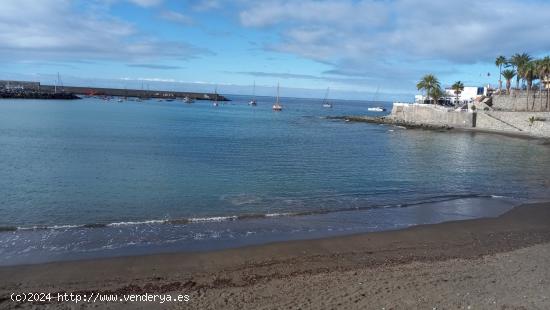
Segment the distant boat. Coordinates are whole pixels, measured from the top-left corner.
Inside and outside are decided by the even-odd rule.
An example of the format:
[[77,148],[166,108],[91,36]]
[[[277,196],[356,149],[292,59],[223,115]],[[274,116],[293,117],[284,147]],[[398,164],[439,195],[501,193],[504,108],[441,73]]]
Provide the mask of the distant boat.
[[273,111],[282,111],[283,108],[281,104],[280,105],[279,94],[279,84],[278,82],[277,89],[277,93],[276,102],[272,107]]
[[253,98],[249,103],[249,105],[254,106],[258,105],[257,104],[257,102],[255,96],[255,82],[254,80],[253,89]]
[[123,102],[123,99],[120,98],[116,101],[120,103]]
[[189,104],[193,103],[194,101],[193,99],[187,96],[183,98],[183,102]]
[[218,100],[217,85],[215,88],[214,96],[215,96],[213,105],[214,107],[218,107],[219,105]]
[[386,111],[386,108],[379,106],[377,107],[370,107],[369,106],[368,111],[377,112],[382,112]]
[[[382,106],[373,106],[375,107],[370,107],[369,106],[368,111],[375,112],[382,112],[386,111],[386,108]],[[371,101],[372,102],[376,102],[378,98],[380,88],[378,85],[376,92],[373,97]]]
[[326,108],[332,108],[332,104],[328,101],[329,88],[327,88],[327,90],[325,94],[325,97],[323,101],[323,107]]

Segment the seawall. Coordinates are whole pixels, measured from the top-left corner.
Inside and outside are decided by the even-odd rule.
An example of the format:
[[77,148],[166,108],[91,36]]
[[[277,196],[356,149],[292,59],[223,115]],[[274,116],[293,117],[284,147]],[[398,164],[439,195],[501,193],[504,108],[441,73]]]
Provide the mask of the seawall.
[[517,92],[510,95],[494,95],[492,98],[492,109],[499,111],[524,112],[546,112],[550,111],[550,93],[546,91],[540,93],[537,91],[531,91],[527,97],[527,91],[520,91],[522,92]]
[[471,128],[475,126],[475,114],[465,111],[458,111],[440,106],[436,106],[427,104],[418,104],[394,103],[390,116],[394,121],[414,125],[427,125],[439,127],[466,128]]
[[508,135],[521,136],[540,138],[550,138],[550,112],[521,112],[499,111],[457,111],[451,108],[444,107],[425,104],[394,103],[391,114],[381,117],[360,116],[328,117],[334,119],[343,119],[347,121],[364,122],[404,126],[410,128],[441,129],[459,129],[506,134]]
[[550,112],[508,112],[492,111],[490,112],[478,112],[477,114],[476,127],[474,128],[485,130],[508,133],[521,134],[537,137],[550,138]]

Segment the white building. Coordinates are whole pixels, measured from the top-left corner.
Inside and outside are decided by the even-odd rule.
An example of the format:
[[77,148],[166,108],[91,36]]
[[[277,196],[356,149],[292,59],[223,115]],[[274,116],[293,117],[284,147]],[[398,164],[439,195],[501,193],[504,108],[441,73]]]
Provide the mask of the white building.
[[[483,96],[487,96],[488,94],[489,87],[485,87],[465,86],[463,91],[458,95],[458,103],[457,100],[457,96],[451,87],[445,88],[445,97],[440,99],[439,102],[443,104],[450,105],[455,105],[470,104],[474,102],[477,98]],[[415,95],[415,103],[430,103],[431,99],[432,98],[428,98],[424,95]]]

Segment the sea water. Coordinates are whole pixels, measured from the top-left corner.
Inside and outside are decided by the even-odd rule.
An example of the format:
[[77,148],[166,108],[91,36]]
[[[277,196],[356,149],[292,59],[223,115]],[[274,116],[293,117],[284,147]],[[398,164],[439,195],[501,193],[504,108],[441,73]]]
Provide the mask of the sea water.
[[191,104],[153,100],[116,102],[90,98],[74,101],[0,100],[0,264],[19,264],[74,259],[180,251],[210,250],[244,245],[402,228],[413,225],[498,215],[523,202],[547,198],[550,181],[550,147],[538,140],[527,140],[488,134],[441,131],[409,130],[397,127],[326,119],[330,115],[379,115],[366,109],[372,105],[383,105],[391,110],[391,103],[334,100],[332,109],[322,107],[322,100],[283,98],[283,112],[272,112],[273,98],[259,97],[257,107],[248,106],[249,97],[227,96],[233,100],[215,107],[207,100]]

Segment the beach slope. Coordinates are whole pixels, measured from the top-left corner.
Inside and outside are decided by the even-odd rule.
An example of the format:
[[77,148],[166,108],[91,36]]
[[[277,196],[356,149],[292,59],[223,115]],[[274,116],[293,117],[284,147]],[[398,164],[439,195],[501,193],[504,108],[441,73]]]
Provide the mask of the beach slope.
[[[381,309],[440,308],[505,309],[550,309],[550,203],[540,203],[520,206],[497,218],[470,220],[418,226],[402,230],[314,240],[294,241],[204,253],[182,253],[9,267],[0,268],[0,308],[34,308],[36,304],[11,302],[10,293],[33,292],[100,294],[185,294],[189,296],[189,302],[156,303],[150,302],[80,303],[78,307],[162,309],[296,309]],[[72,307],[76,305],[67,302],[40,304],[47,308]]]

